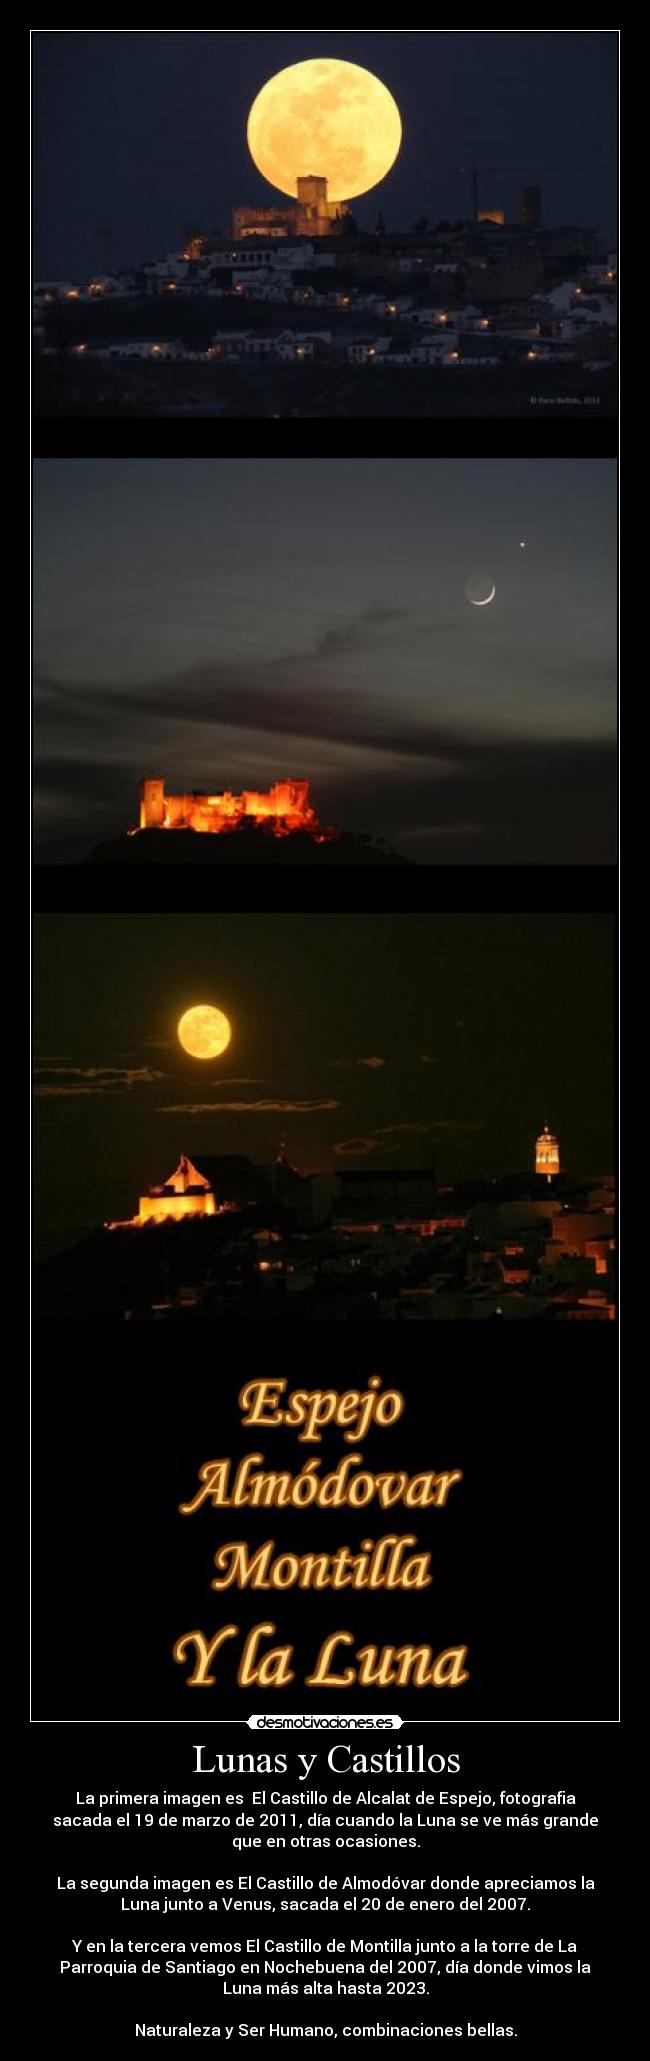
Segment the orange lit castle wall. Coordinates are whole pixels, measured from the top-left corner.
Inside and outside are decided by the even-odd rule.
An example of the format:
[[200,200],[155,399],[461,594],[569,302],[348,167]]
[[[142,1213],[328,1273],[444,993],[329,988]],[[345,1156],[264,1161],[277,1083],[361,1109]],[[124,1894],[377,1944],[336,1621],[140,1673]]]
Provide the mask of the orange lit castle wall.
[[319,237],[338,233],[348,212],[347,203],[340,201],[329,201],[327,179],[309,175],[297,179],[297,198],[278,207],[263,207],[237,206],[233,212],[233,232],[237,241],[257,236],[276,239],[280,237]]
[[151,1188],[146,1196],[140,1197],[138,1215],[128,1220],[110,1222],[107,1226],[110,1230],[138,1227],[150,1222],[158,1223],[190,1217],[215,1216],[218,1212],[215,1196],[209,1182],[185,1155],[181,1155],[178,1165],[167,1181]]
[[323,836],[318,818],[310,802],[308,781],[283,780],[265,792],[245,791],[238,795],[226,791],[218,794],[190,793],[175,796],[166,795],[164,781],[160,779],[144,779],[140,786],[140,829],[191,830],[202,833],[218,833],[236,829],[245,818],[269,822],[278,836],[301,830]]
[[112,1230],[141,1227],[148,1223],[161,1223],[180,1220],[184,1218],[211,1217],[219,1214],[214,1194],[173,1194],[166,1192],[140,1197],[138,1214],[129,1219],[108,1221],[105,1228]]
[[209,1182],[185,1155],[181,1155],[178,1165],[167,1181],[150,1189],[147,1195],[140,1198],[138,1222],[142,1224],[153,1221],[177,1220],[184,1217],[213,1216],[217,1213],[215,1197]]
[[142,1223],[153,1221],[177,1220],[184,1217],[213,1216],[217,1213],[214,1194],[209,1192],[204,1194],[188,1194],[172,1195],[168,1193],[159,1196],[149,1195],[140,1197],[137,1222]]

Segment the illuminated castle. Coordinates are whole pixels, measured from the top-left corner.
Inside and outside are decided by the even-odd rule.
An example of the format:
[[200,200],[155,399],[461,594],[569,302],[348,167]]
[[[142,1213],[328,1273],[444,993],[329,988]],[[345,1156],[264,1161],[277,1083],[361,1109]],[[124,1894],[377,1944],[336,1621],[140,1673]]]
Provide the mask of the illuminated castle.
[[546,1124],[537,1138],[535,1148],[535,1170],[536,1174],[546,1179],[549,1184],[560,1172],[559,1140],[550,1131]]
[[309,175],[297,179],[297,199],[275,207],[237,206],[233,212],[233,230],[236,241],[258,236],[277,238],[296,236],[316,237],[338,233],[349,211],[345,201],[328,201],[327,178]]
[[186,1218],[217,1215],[217,1206],[211,1185],[186,1156],[182,1155],[175,1170],[163,1184],[150,1188],[147,1195],[140,1197],[138,1215],[132,1219],[109,1223],[107,1228],[115,1229]]
[[166,795],[164,780],[157,778],[146,778],[140,782],[139,830],[166,830],[220,833],[237,830],[245,818],[270,825],[275,835],[284,836],[297,831],[307,831],[318,841],[325,841],[327,836],[310,802],[308,781],[283,780],[265,792],[245,791],[237,795],[229,791],[213,794],[197,792],[174,796]]

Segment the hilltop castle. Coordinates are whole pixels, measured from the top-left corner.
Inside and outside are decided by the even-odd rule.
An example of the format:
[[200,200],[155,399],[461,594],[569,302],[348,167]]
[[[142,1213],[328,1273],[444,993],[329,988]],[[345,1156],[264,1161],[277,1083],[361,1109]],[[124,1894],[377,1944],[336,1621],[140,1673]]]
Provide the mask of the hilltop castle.
[[146,1196],[140,1196],[138,1214],[122,1223],[110,1222],[106,1228],[121,1229],[153,1223],[162,1223],[201,1216],[216,1216],[217,1205],[210,1181],[198,1170],[187,1156],[182,1153],[175,1171],[162,1183],[151,1187]]
[[344,201],[330,201],[328,197],[328,183],[326,178],[312,175],[297,178],[297,195],[295,200],[288,199],[284,203],[270,207],[238,206],[233,210],[233,232],[238,241],[261,237],[277,239],[291,237],[317,237],[340,234],[349,218],[348,204]]
[[283,836],[298,831],[308,832],[318,841],[324,841],[328,835],[311,805],[308,780],[285,780],[276,782],[267,792],[245,790],[237,796],[228,790],[214,794],[198,791],[181,795],[166,795],[164,779],[146,778],[140,782],[139,830],[166,830],[220,833],[236,830],[245,819],[269,824],[276,836]]

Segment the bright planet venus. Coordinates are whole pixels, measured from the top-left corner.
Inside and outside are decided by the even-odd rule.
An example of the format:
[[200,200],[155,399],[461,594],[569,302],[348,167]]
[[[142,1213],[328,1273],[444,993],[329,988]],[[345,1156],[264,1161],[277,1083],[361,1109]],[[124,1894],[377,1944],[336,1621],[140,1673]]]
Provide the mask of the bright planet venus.
[[181,1046],[192,1057],[203,1060],[212,1060],[220,1056],[231,1042],[231,1025],[225,1013],[212,1005],[197,1005],[187,1010],[181,1017],[177,1026],[177,1033]]
[[312,58],[281,70],[265,83],[250,109],[247,130],[248,145],[256,167],[271,184],[296,199],[298,177],[326,177],[329,200],[349,200],[368,191],[386,176],[399,152],[402,134],[401,116],[392,94],[374,74],[355,64],[333,58]]

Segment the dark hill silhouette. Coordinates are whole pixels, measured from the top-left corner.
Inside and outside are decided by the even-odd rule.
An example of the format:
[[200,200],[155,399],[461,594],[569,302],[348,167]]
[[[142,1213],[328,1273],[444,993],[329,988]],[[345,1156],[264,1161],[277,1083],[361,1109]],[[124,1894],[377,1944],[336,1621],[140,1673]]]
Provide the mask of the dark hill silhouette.
[[121,836],[96,846],[85,863],[169,866],[189,865],[210,866],[258,865],[284,867],[305,866],[323,868],[354,866],[405,865],[412,863],[382,840],[374,840],[368,835],[340,831],[320,843],[309,832],[295,831],[285,836],[276,836],[269,825],[244,820],[240,827],[225,834],[202,833],[191,830],[145,830]]
[[[111,1231],[101,1226],[73,1246],[42,1261],[35,1271],[35,1311],[40,1319],[61,1318],[87,1320],[100,1317],[119,1318],[128,1310],[134,1315],[148,1315],[155,1304],[164,1304],[190,1284],[203,1284],[214,1261],[233,1235],[233,1218],[226,1217],[196,1219],[135,1229],[124,1227]],[[251,1220],[246,1212],[236,1224],[241,1236],[251,1229]]]

